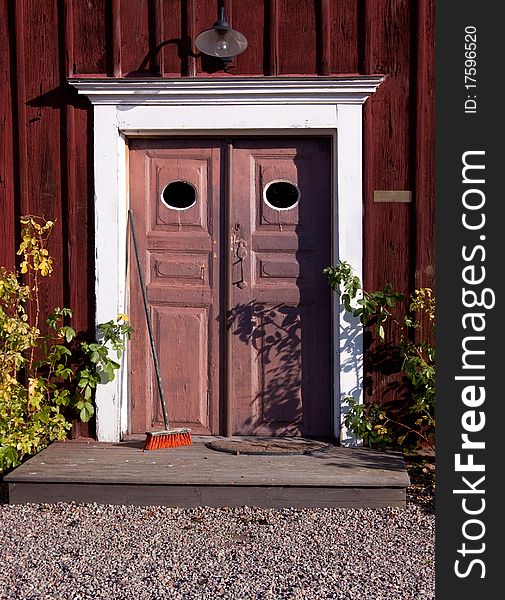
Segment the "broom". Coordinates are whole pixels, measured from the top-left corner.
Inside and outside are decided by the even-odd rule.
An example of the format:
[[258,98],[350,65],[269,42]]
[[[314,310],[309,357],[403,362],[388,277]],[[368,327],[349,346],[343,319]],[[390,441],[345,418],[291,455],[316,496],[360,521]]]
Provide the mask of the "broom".
[[164,448],[171,448],[181,446],[191,445],[192,442],[189,428],[170,428],[167,412],[160,372],[158,357],[155,345],[143,276],[136,237],[133,212],[130,209],[128,212],[133,240],[140,285],[141,289],[147,324],[151,348],[156,375],[158,389],[162,410],[165,430],[147,432],[143,450],[154,450]]

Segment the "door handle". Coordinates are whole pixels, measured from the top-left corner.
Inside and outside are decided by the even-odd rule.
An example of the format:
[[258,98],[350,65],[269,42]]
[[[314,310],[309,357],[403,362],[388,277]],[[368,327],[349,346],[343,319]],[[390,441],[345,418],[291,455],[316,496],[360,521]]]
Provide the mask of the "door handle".
[[239,239],[236,241],[237,245],[235,251],[236,260],[234,262],[232,266],[239,265],[240,273],[240,278],[236,281],[232,281],[232,284],[236,285],[241,289],[247,287],[247,283],[244,279],[244,267],[243,262],[247,255],[247,245],[246,241],[242,239]]
[[242,261],[247,255],[247,245],[245,241],[241,239],[241,240],[238,241],[236,252],[237,257]]

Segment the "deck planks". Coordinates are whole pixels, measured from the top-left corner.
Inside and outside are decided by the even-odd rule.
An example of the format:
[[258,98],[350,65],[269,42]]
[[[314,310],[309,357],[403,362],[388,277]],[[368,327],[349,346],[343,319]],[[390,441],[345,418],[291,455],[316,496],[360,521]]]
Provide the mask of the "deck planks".
[[312,507],[360,507],[405,506],[405,489],[410,484],[401,454],[377,452],[369,449],[334,447],[330,450],[312,455],[255,456],[230,454],[207,449],[203,443],[210,438],[197,438],[191,446],[142,453],[140,442],[104,443],[65,442],[53,444],[6,476],[10,503],[96,502],[111,504],[161,505],[170,506],[213,506]]

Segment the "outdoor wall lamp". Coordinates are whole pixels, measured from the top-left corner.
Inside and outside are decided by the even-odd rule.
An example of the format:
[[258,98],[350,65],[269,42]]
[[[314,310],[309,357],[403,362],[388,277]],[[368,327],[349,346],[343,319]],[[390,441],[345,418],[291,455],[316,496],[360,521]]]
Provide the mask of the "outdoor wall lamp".
[[203,31],[195,38],[195,44],[199,51],[203,53],[220,59],[224,62],[230,62],[233,57],[243,52],[247,47],[248,43],[246,37],[238,31],[232,29],[224,16],[224,7],[220,7],[219,19],[214,24],[212,28]]

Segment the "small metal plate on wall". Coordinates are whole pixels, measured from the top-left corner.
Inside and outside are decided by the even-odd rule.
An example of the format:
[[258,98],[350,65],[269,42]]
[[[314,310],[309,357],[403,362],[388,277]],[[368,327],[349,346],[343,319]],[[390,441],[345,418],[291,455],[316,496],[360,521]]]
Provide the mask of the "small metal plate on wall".
[[412,191],[394,190],[374,190],[374,202],[381,202],[408,203],[412,201]]

